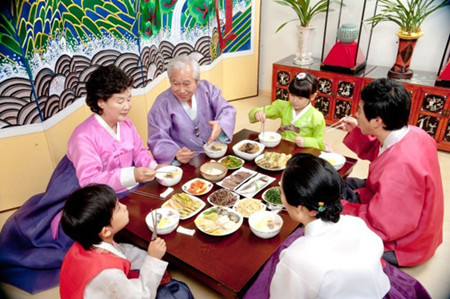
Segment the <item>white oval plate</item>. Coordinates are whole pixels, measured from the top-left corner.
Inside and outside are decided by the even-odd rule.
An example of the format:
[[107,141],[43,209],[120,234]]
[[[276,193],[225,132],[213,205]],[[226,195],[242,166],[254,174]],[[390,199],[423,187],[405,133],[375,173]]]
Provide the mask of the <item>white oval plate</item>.
[[[266,210],[266,205],[260,200],[253,198],[243,198],[245,199],[238,200],[233,207],[234,210],[239,213],[245,218],[247,218],[251,216],[251,214],[256,213],[254,212],[262,211]],[[238,206],[243,204],[243,202],[248,201],[250,200],[251,199],[257,200],[260,206],[260,209],[252,212],[248,215],[244,214],[242,214],[237,210]]]
[[[208,196],[207,200],[210,204],[214,206],[231,207],[235,204],[238,199],[239,201],[240,196],[237,194],[225,188],[217,190]],[[210,197],[219,190],[226,190],[232,194],[235,197],[235,201],[232,203],[228,205],[219,205],[211,201]]]
[[[194,221],[195,224],[198,229],[204,233],[211,236],[225,236],[233,233],[238,230],[241,226],[243,222],[243,217],[238,212],[226,207],[215,207],[215,206],[209,208],[198,215]],[[237,223],[233,222],[230,219],[230,228],[219,233],[213,233],[215,232],[205,230],[203,227],[207,222],[206,223],[205,213],[207,214],[215,209],[217,212],[217,209],[223,209],[227,210],[228,213],[232,213],[236,215],[239,219]]]
[[233,170],[241,168],[245,163],[246,162],[242,159],[236,156],[232,155],[228,155],[224,157],[219,160],[218,162],[222,163],[222,159],[223,160],[228,157],[232,157],[238,159],[241,163],[242,164],[236,167],[228,167],[229,170]]
[[285,206],[281,203],[279,204],[275,204],[266,199],[266,193],[270,190],[276,188],[280,188],[279,186],[275,186],[270,188],[269,188],[263,192],[262,197],[263,200],[267,203],[268,203],[269,209],[272,207],[272,209],[274,208],[279,209],[277,208],[282,208]]
[[264,156],[264,154],[263,154],[259,155],[259,156],[255,158],[255,162],[257,165],[259,167],[266,170],[271,171],[280,171],[285,169],[286,167],[286,165],[283,166],[285,167],[279,168],[267,168],[262,166],[258,163]]
[[179,212],[180,216],[180,220],[184,220],[190,218],[195,215],[199,212],[205,207],[206,203],[199,198],[195,196],[187,194],[187,196],[191,197],[194,201],[197,201],[200,205],[197,209],[188,214],[189,215],[181,216],[181,215],[180,211],[174,207],[170,206],[170,201],[173,199],[169,199],[163,203],[161,207],[171,207],[175,209]]
[[[258,156],[264,151],[265,147],[263,144],[255,141],[249,140],[242,140],[233,146],[232,149],[235,154],[236,155],[245,160],[247,160],[251,161],[252,160]],[[254,153],[247,153],[239,150],[239,148],[245,143],[252,143],[258,146],[258,151]]]
[[[198,178],[195,178],[183,184],[182,189],[184,192],[190,194],[190,195],[199,196],[203,195],[207,193],[212,189],[213,185],[212,183],[206,180]],[[204,191],[200,193],[192,193],[188,191],[192,183],[193,183],[197,181],[203,181],[201,182],[205,183],[206,187],[205,191]]]

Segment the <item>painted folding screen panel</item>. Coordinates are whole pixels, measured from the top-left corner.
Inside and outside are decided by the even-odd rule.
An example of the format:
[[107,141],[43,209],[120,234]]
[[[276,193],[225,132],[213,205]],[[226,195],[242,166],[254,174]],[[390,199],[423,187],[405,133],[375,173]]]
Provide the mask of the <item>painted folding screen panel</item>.
[[86,0],[17,0],[2,3],[0,18],[0,129],[15,126],[20,126],[41,122],[51,117],[68,106],[77,98],[86,95],[85,83],[94,69],[99,65],[115,64],[123,69],[134,78],[134,88],[144,87],[165,71],[168,60],[174,56],[187,53],[194,56],[202,65],[210,64],[222,54],[252,50],[251,36],[252,32],[252,0]]

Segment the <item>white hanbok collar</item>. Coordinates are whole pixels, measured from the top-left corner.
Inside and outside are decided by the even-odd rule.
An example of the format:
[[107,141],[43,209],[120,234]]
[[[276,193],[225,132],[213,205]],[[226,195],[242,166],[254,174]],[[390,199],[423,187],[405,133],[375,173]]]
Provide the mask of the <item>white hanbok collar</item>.
[[195,120],[197,116],[197,104],[195,94],[194,94],[191,99],[191,106],[186,102],[179,102],[183,105],[182,106],[188,115],[191,119],[191,120]]
[[317,219],[312,221],[305,226],[305,235],[314,236],[319,235],[326,231],[330,230],[335,224],[335,223],[328,221],[324,221],[320,219]]
[[118,245],[113,240],[113,243],[102,242],[99,244],[98,244],[93,245],[93,247],[100,248],[108,251],[122,258],[127,259],[126,257],[121,251]]
[[292,106],[292,113],[293,119],[291,123],[291,124],[295,124],[293,123],[295,122],[301,117],[312,107],[310,102],[300,113],[296,114],[295,110]]
[[109,126],[101,116],[97,114],[94,114],[95,118],[99,123],[102,127],[104,127],[111,136],[115,139],[119,141],[120,141],[120,124],[118,121],[117,126],[117,133],[115,133],[113,129]]
[[391,131],[385,139],[384,142],[383,146],[380,146],[380,149],[378,155],[379,156],[389,148],[397,143],[403,139],[409,131],[409,128],[410,127],[406,126],[400,129]]

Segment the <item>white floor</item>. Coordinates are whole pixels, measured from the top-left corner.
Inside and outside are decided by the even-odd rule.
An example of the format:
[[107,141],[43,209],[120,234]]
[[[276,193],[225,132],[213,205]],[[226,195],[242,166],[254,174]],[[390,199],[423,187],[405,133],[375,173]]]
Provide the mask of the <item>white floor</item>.
[[[444,242],[438,249],[434,257],[427,262],[418,266],[401,269],[417,279],[424,285],[433,298],[440,299],[450,298],[450,213],[449,209],[450,205],[450,153],[443,152],[439,152],[439,158],[444,188],[445,203],[444,230]],[[238,111],[236,127],[236,132],[243,128],[251,129],[256,131],[260,130],[260,124],[249,124],[247,114],[250,109],[270,102],[269,96],[261,96],[232,102]],[[220,298],[219,294],[187,276],[183,273],[171,268],[170,270],[174,278],[186,282],[191,289],[195,298]],[[59,298],[59,288],[54,288],[47,291],[32,295],[5,284],[1,284],[7,294],[12,298],[21,298],[44,299]],[[325,141],[331,146],[334,151],[347,156],[356,157],[353,153],[346,148],[342,143],[344,132],[339,130],[335,130],[325,135]],[[368,165],[367,161],[358,161],[351,176],[363,178],[367,177]],[[280,121],[269,121],[266,125],[266,130],[277,130]],[[2,225],[10,213],[0,214],[0,224]]]

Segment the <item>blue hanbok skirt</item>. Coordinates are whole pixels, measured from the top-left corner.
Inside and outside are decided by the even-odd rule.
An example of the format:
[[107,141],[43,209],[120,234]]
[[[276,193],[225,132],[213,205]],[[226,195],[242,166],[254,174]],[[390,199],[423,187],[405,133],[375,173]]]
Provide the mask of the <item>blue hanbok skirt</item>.
[[[57,166],[44,193],[33,196],[20,207],[5,223],[0,234],[0,280],[15,286],[30,293],[34,293],[51,288],[59,284],[59,274],[63,259],[73,242],[63,231],[59,224],[58,231],[58,237],[54,240],[50,227],[52,220],[62,209],[68,196],[80,187],[73,164],[65,155]],[[126,193],[122,193],[119,198],[123,197]]]

